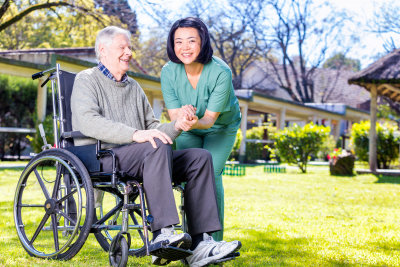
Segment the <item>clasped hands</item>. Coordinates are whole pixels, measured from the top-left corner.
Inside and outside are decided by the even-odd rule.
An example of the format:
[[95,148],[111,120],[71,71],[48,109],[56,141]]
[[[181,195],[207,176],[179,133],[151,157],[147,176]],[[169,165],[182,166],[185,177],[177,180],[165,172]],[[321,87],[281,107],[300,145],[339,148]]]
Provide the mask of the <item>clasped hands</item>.
[[[163,132],[157,129],[151,129],[149,130],[139,130],[134,133],[132,137],[132,141],[139,143],[150,142],[153,148],[157,148],[156,141],[155,143],[154,138],[158,138],[165,144],[172,144],[173,142],[169,136]],[[179,109],[178,116],[176,120],[175,125],[176,130],[188,131],[192,129],[194,125],[198,122],[198,118],[195,114],[196,112],[196,108],[190,105],[186,105]]]
[[191,105],[184,105],[179,109],[178,114],[175,125],[175,128],[178,130],[187,131],[192,130],[197,123],[198,122],[198,118],[196,115],[196,108]]

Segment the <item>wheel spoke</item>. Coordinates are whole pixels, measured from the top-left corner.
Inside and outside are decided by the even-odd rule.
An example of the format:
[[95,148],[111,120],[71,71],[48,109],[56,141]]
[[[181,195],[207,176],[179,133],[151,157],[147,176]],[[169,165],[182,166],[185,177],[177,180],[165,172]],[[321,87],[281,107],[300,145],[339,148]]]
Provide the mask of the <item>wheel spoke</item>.
[[44,208],[44,205],[36,204],[19,204],[20,207],[33,207]]
[[31,240],[30,239],[30,244],[34,244],[33,243],[39,234],[43,227],[47,221],[49,217],[49,214],[46,213],[39,225],[34,234]]
[[76,221],[70,217],[65,213],[61,211],[58,211],[58,215],[59,214],[72,223],[74,224],[72,225],[76,225]]
[[55,214],[51,214],[52,226],[53,234],[54,238],[54,242],[55,250],[57,251],[59,250],[59,246],[58,231],[58,225],[57,218]]
[[34,172],[36,176],[42,190],[45,196],[46,200],[50,198],[49,194],[47,190],[39,173],[36,168],[34,171]]
[[61,198],[62,199],[57,200],[57,203],[60,203],[64,201],[78,191],[76,190],[71,191],[69,194],[68,194]]
[[54,186],[52,194],[52,198],[55,199],[57,198],[58,191],[61,181],[61,171],[63,167],[59,164],[57,162],[56,167],[56,177]]

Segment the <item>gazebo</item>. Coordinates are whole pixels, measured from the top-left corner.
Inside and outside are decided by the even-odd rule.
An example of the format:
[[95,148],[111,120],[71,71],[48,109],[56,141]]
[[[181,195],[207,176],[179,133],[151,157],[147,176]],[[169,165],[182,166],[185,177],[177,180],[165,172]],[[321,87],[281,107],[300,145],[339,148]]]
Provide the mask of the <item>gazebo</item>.
[[371,93],[370,112],[370,123],[371,121],[369,144],[369,163],[371,172],[376,173],[377,171],[377,135],[376,131],[377,111],[377,99],[378,95],[387,97],[396,102],[400,102],[400,49],[397,49],[388,54],[364,69],[360,71],[348,80],[349,84],[357,84],[367,89]]

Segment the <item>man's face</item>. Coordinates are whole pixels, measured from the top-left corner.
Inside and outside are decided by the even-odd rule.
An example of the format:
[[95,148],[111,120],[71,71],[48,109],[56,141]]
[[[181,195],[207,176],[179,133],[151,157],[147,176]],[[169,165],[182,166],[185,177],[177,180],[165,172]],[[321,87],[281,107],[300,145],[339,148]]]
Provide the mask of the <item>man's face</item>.
[[104,44],[100,44],[100,49],[101,61],[113,75],[118,81],[128,70],[129,68],[129,62],[132,56],[131,45],[130,41],[124,34],[119,34],[114,37],[112,43],[108,45]]

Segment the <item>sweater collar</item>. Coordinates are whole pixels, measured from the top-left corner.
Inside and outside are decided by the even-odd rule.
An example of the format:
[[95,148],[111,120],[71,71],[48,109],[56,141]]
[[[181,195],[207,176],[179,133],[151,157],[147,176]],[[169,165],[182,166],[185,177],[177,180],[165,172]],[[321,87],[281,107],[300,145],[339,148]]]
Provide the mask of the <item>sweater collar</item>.
[[[99,61],[97,68],[108,78],[116,82],[118,82],[109,70],[100,62]],[[122,77],[120,82],[125,83],[127,83],[128,79],[128,77],[126,73],[122,76]]]

